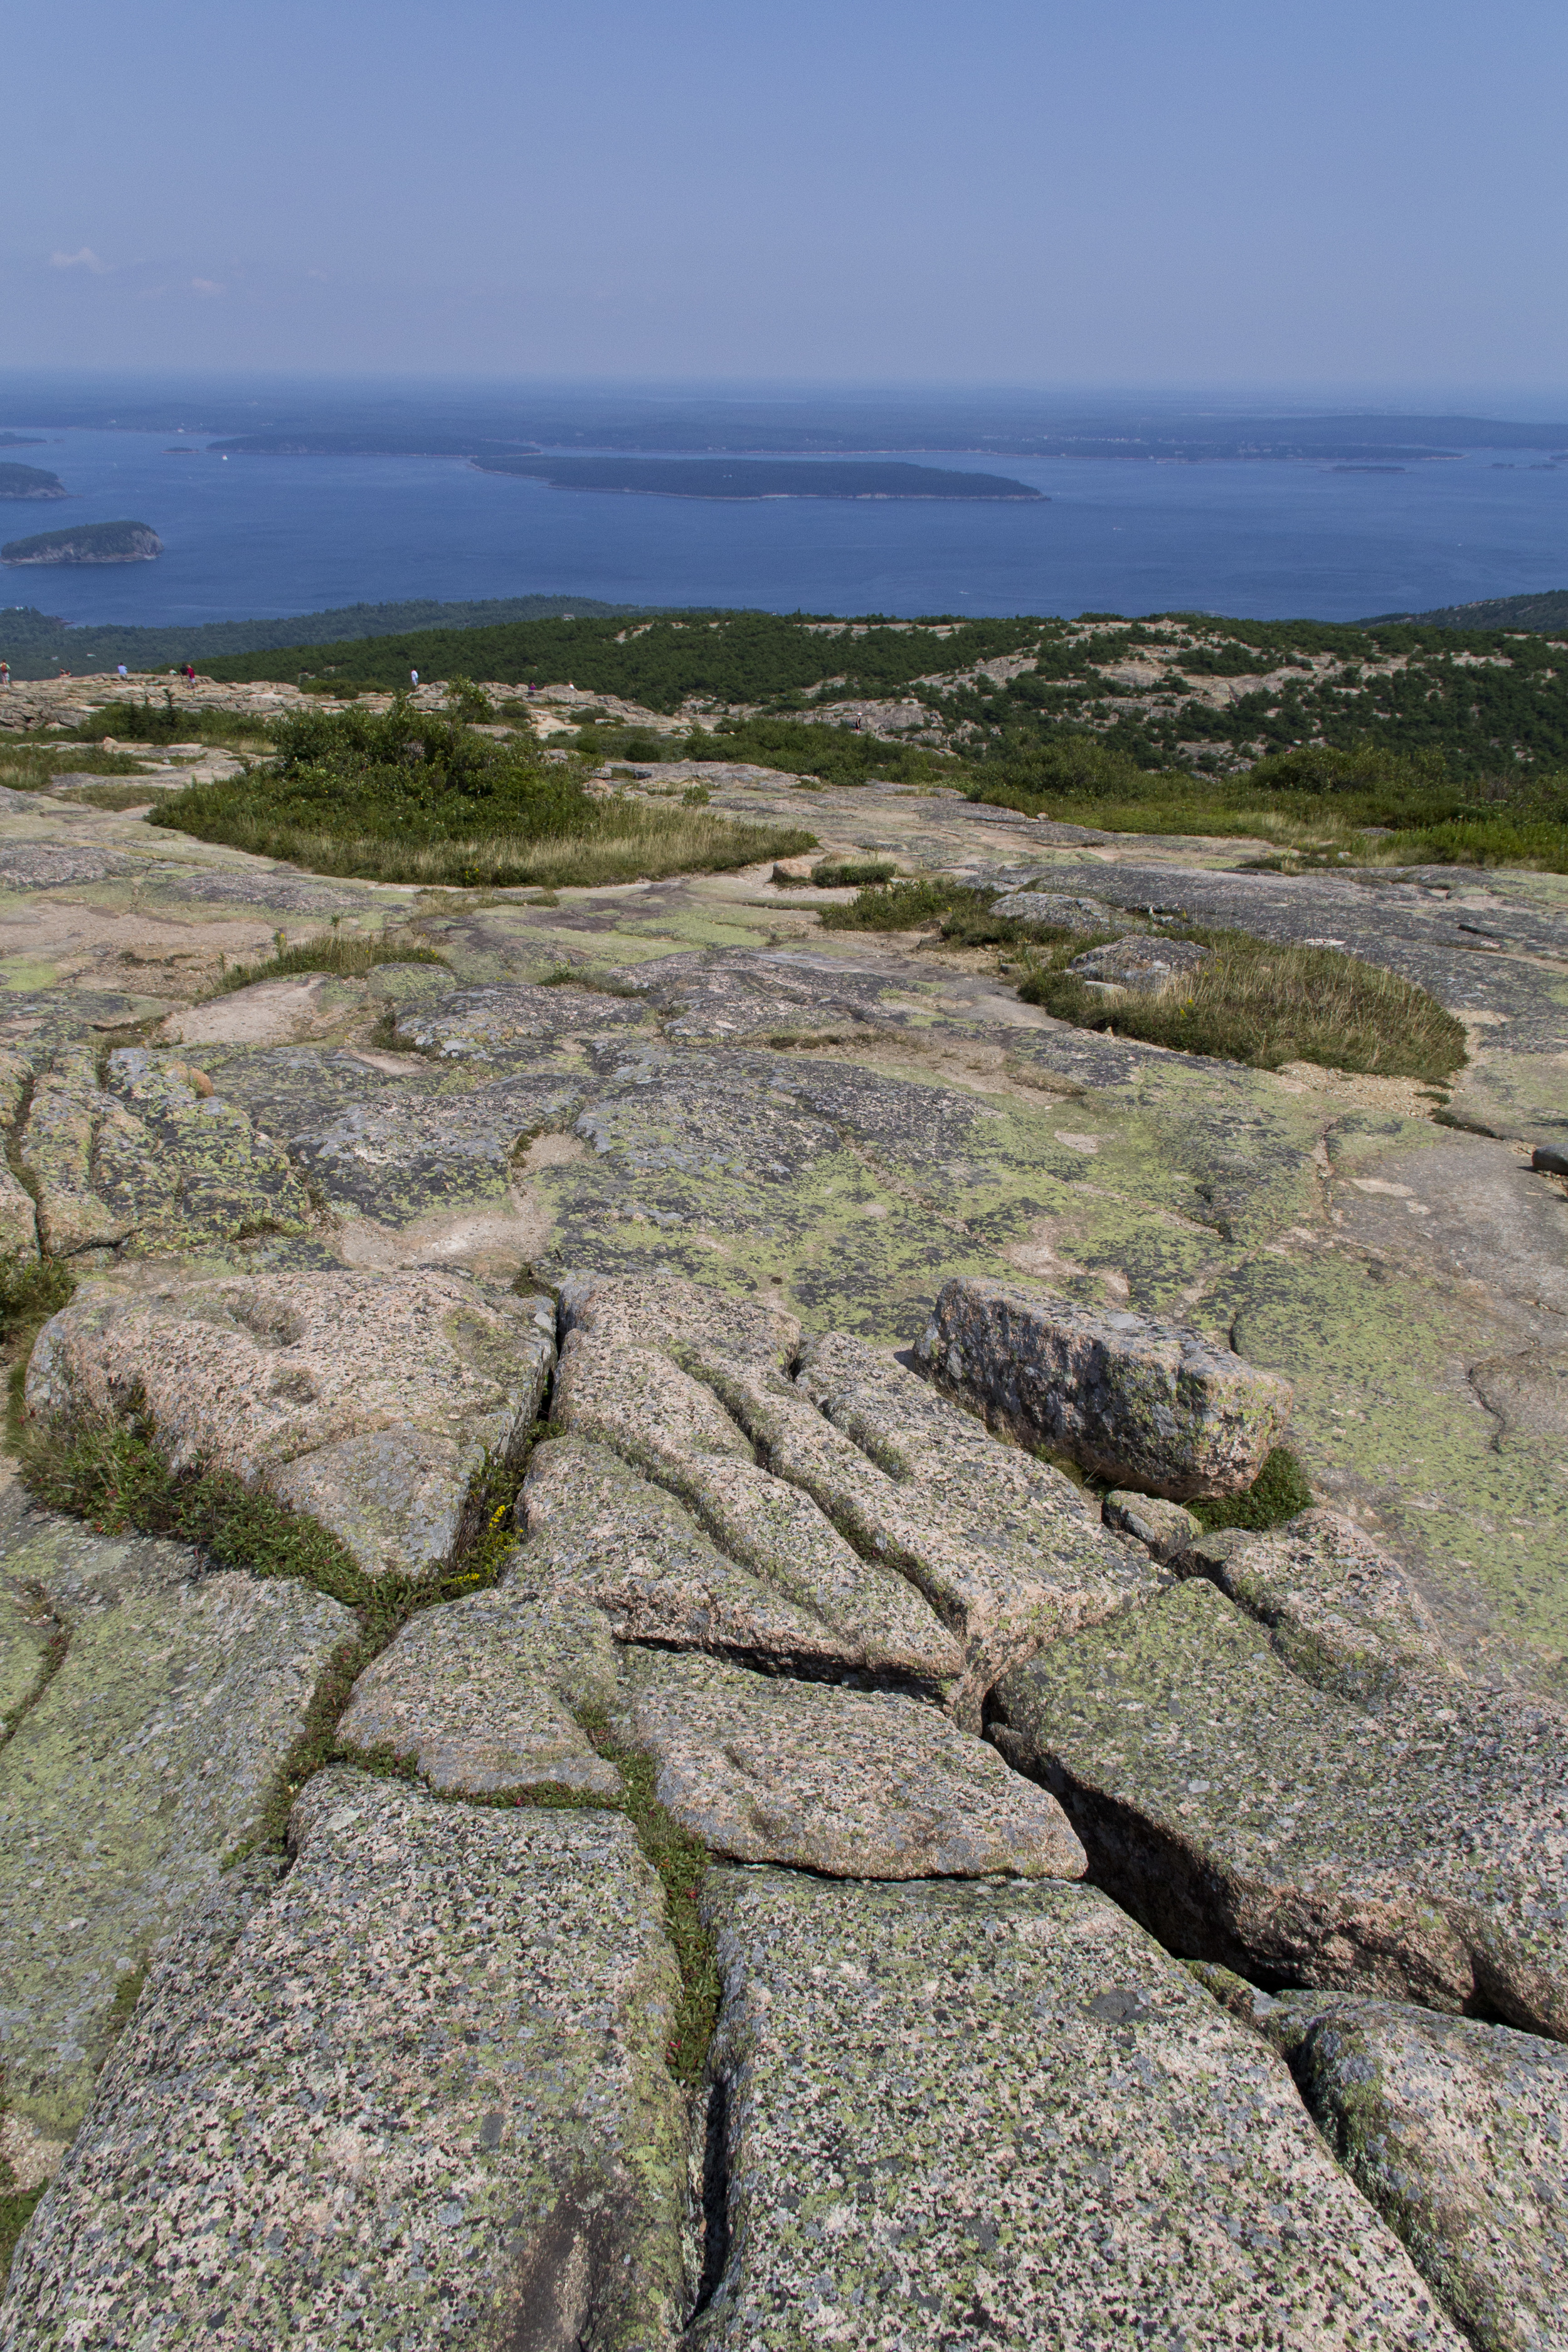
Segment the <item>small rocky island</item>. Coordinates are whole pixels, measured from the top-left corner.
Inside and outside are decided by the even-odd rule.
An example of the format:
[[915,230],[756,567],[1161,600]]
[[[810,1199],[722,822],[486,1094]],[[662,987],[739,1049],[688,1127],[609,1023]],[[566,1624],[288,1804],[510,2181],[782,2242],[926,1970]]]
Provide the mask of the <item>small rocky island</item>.
[[0,562],[8,565],[131,562],[155,559],[163,552],[162,541],[149,525],[131,519],[98,524],[83,525],[35,535],[0,545]]
[[67,496],[65,486],[53,471],[20,464],[0,462],[0,499],[51,499]]

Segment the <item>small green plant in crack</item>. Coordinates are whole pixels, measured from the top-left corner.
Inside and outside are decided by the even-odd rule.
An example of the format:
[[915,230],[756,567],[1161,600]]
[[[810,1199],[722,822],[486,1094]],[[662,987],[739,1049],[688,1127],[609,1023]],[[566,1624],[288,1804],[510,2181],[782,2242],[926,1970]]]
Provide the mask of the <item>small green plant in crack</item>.
[[1194,1500],[1186,1506],[1207,1532],[1234,1528],[1260,1533],[1285,1524],[1311,1507],[1314,1499],[1299,1459],[1287,1448],[1276,1447],[1268,1454],[1252,1486],[1241,1493],[1209,1500]]
[[333,918],[331,929],[289,946],[282,932],[276,934],[276,952],[268,959],[226,967],[213,994],[222,996],[266,981],[310,971],[345,978],[362,977],[379,966],[394,963],[447,964],[447,959],[424,943],[384,931],[371,935],[341,932],[338,918]]
[[642,1852],[661,1880],[666,1900],[666,1924],[680,1973],[681,1992],[673,2032],[666,2051],[666,2063],[676,2081],[692,2084],[701,2076],[717,2015],[720,1990],[714,1939],[700,1916],[700,1897],[709,1859],[707,1849],[659,1801],[656,1792],[657,1765],[651,1757],[616,1738],[604,1712],[584,1706],[576,1717],[597,1753],[618,1768],[624,1787],[623,1808],[637,1836]]

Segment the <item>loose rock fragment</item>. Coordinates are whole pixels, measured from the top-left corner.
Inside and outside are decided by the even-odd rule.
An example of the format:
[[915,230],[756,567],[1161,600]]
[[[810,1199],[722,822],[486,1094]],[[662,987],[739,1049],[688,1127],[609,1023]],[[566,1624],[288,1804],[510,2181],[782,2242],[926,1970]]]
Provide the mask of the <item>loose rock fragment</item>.
[[975,2345],[1068,2348],[1121,2339],[1175,2352],[1175,2347],[1458,2352],[1461,2344],[1403,2251],[1335,2166],[1279,2063],[1098,1891],[1056,1885],[840,1885],[769,1870],[711,1873],[704,1906],[717,1928],[724,1998],[711,2065],[722,2090],[728,2238],[716,2292],[692,2333],[702,2352],[784,2352],[836,2342],[870,2352]]
[[19,1513],[12,1502],[0,1548],[0,1588],[26,1616],[43,1610],[69,1640],[63,1658],[0,1753],[0,2052],[11,2106],[49,2133],[68,2133],[85,2109],[117,1996],[236,1846],[257,1834],[274,1775],[300,1733],[316,1681],[355,1623],[352,1612],[293,1580],[256,1580],[236,1572],[201,1575],[198,1559],[183,1546],[95,1537],[75,1524]]
[[1128,1534],[1146,1546],[1154,1558],[1164,1562],[1188,1550],[1202,1536],[1203,1530],[1197,1518],[1177,1503],[1130,1490],[1115,1489],[1106,1495],[1101,1505],[1104,1523]]
[[1007,1769],[986,1744],[959,1730],[931,1706],[901,1695],[763,1676],[706,1657],[652,1653],[629,1659],[631,1737],[658,1758],[659,1801],[711,1850],[741,1860],[772,1862],[847,1877],[897,1878],[1009,1873],[1077,1877],[1085,1869],[1082,1848],[1053,1798]]
[[500,1810],[441,1802],[398,1783],[336,1769],[310,1781],[294,1808],[289,1874],[236,1872],[158,1969],[99,2086],[92,2109],[19,2248],[0,2326],[6,2352],[141,2342],[153,2315],[164,2336],[232,2352],[262,2345],[556,2346],[591,2341],[611,2352],[670,2352],[681,2313],[685,2121],[662,2059],[677,1984],[658,1885],[624,1818],[601,1809]]
[[607,1623],[591,1606],[540,1607],[501,1590],[420,1612],[358,1678],[337,1735],[346,1747],[414,1757],[421,1777],[442,1794],[483,1794],[555,1783],[613,1799],[620,1790],[619,1774],[597,1755],[572,1713],[574,1706],[609,1706],[616,1695],[615,1658]]
[[915,1352],[936,1385],[973,1403],[1026,1445],[1045,1444],[1068,1452],[1087,1469],[1120,1483],[1178,1499],[1237,1492],[1250,1485],[1283,1433],[1292,1398],[1289,1383],[1206,1341],[1198,1332],[1131,1312],[1097,1313],[1060,1295],[981,1278],[949,1281]]
[[1149,937],[1130,938],[1085,951],[1069,963],[1067,970],[1089,986],[1110,994],[1160,995],[1202,964],[1213,950],[1194,941]]
[[1224,1963],[1262,1981],[1363,1990],[1454,2012],[1479,2002],[1527,2029],[1568,2040],[1568,1717],[1546,1706],[1415,1670],[1381,1694],[1375,1714],[1289,1671],[1264,1631],[1201,1579],[1181,1585],[1164,1601],[1048,1648],[997,1685],[993,1737],[1011,1761],[1058,1793],[1089,1853],[1091,1874],[1173,1949]]
[[27,1408],[34,1418],[116,1420],[144,1413],[171,1463],[224,1468],[317,1518],[339,1537],[368,1575],[432,1573],[466,1535],[471,1489],[489,1455],[510,1458],[534,1422],[553,1359],[550,1302],[489,1294],[456,1275],[345,1272],[166,1284],[154,1290],[126,1294],[103,1284],[86,1285],[38,1338],[27,1380]]
[[1261,2030],[1289,2060],[1312,2111],[1352,2178],[1394,2230],[1451,2315],[1482,2352],[1549,2352],[1568,2336],[1568,2049],[1510,2029],[1382,2000],[1288,1991],[1268,2010]]
[[631,1470],[607,1447],[571,1437],[538,1445],[531,1458],[516,1515],[530,1538],[503,1571],[502,1587],[552,1598],[577,1595],[603,1612],[617,1639],[702,1650],[806,1674],[851,1668],[862,1663],[862,1645],[820,1615],[786,1599],[775,1587],[723,1556],[673,1496]]

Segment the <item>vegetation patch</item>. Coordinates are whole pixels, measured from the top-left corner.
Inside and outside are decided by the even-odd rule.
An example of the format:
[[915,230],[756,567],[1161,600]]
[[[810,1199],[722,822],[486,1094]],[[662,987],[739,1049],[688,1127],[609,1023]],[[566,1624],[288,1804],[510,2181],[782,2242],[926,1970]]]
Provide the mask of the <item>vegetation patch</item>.
[[1284,1524],[1311,1507],[1314,1499],[1298,1458],[1287,1448],[1276,1447],[1268,1454],[1252,1486],[1239,1494],[1215,1499],[1190,1501],[1185,1507],[1209,1532],[1233,1527],[1260,1533]]
[[1267,942],[1236,931],[1193,929],[1181,934],[1209,945],[1210,956],[1159,995],[1100,994],[1065,967],[1091,942],[1080,939],[1066,941],[1033,962],[1017,993],[1061,1020],[1177,1050],[1273,1069],[1298,1059],[1342,1070],[1444,1083],[1467,1058],[1464,1025],[1424,990],[1403,977],[1334,950]]
[[656,1795],[657,1766],[653,1758],[616,1739],[603,1711],[584,1707],[577,1718],[599,1755],[617,1766],[625,1790],[623,1804],[645,1855],[660,1878],[666,1899],[666,1922],[681,1978],[681,1997],[665,2060],[676,2080],[691,2084],[701,2075],[717,2014],[721,1989],[713,1937],[700,1918],[699,1903],[710,1855],[701,1842],[684,1830]]
[[273,724],[274,760],[240,781],[187,786],[153,810],[149,822],[330,874],[439,885],[594,885],[739,866],[815,846],[814,837],[796,828],[742,824],[702,812],[587,793],[580,764],[544,754],[531,741],[499,740],[448,715],[420,712],[403,698],[385,714],[306,710]]
[[400,934],[385,931],[370,934],[342,932],[339,918],[333,918],[331,929],[292,945],[283,945],[280,932],[276,951],[270,958],[227,967],[213,994],[230,993],[259,982],[305,972],[321,972],[343,978],[359,977],[384,964],[410,962],[447,966],[447,959],[422,942],[413,943]]
[[843,860],[823,859],[812,867],[808,875],[795,874],[776,866],[772,877],[775,887],[790,888],[812,887],[869,888],[893,881],[897,868],[891,860]]
[[74,741],[68,746],[57,741],[9,740],[0,744],[0,785],[22,792],[47,792],[58,775],[66,772],[111,778],[145,774],[145,762],[128,753],[104,751],[99,746],[79,751]]

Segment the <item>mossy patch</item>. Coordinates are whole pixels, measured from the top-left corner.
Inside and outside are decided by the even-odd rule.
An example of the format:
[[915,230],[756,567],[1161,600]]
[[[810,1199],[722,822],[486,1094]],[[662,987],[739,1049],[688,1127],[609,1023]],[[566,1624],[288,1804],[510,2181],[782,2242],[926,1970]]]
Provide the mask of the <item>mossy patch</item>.
[[1298,1459],[1287,1447],[1272,1448],[1251,1486],[1242,1492],[1210,1500],[1195,1499],[1185,1506],[1206,1530],[1236,1528],[1258,1533],[1283,1525],[1311,1507],[1314,1497]]

